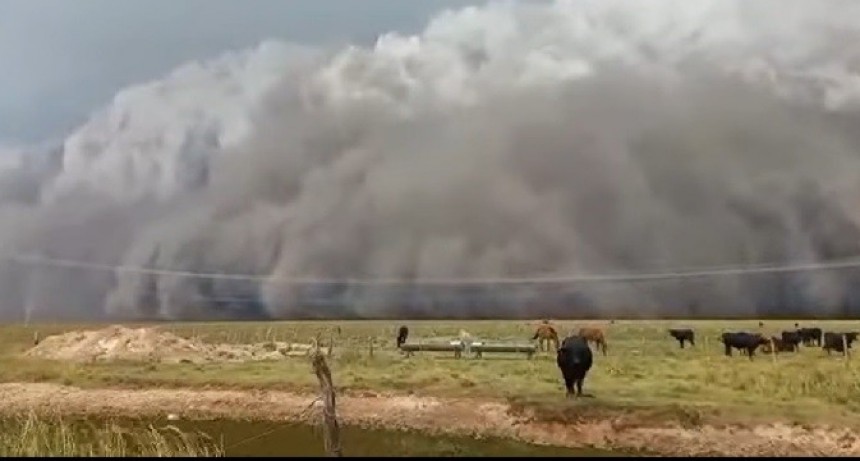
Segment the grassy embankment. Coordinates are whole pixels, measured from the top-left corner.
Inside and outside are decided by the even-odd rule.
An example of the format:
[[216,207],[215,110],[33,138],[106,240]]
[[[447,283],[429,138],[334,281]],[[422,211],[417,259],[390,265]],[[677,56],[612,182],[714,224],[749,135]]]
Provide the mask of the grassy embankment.
[[199,434],[191,435],[170,426],[159,428],[151,426],[146,430],[128,431],[115,424],[107,422],[85,426],[68,424],[59,418],[40,418],[33,415],[0,421],[0,457],[45,457],[49,456],[76,457],[106,456],[111,457],[140,456],[176,457],[183,456],[223,456],[223,450],[220,444]]
[[[595,352],[595,364],[585,386],[596,398],[564,403],[559,371],[552,355],[544,354],[528,361],[523,355],[487,355],[482,359],[463,358],[458,360],[444,353],[420,353],[406,360],[393,346],[396,327],[402,323],[410,327],[410,339],[457,335],[462,328],[477,338],[501,340],[529,340],[536,322],[510,321],[433,322],[354,321],[350,322],[296,322],[164,324],[160,328],[208,342],[254,343],[273,339],[306,342],[318,334],[327,342],[330,330],[339,325],[342,334],[334,336],[335,350],[330,362],[336,386],[343,392],[365,390],[415,393],[421,395],[488,398],[502,398],[537,410],[548,419],[570,419],[569,406],[578,405],[577,418],[587,411],[635,412],[652,420],[664,418],[691,424],[776,422],[799,423],[846,423],[860,429],[860,361],[835,354],[829,357],[819,348],[803,348],[798,354],[757,355],[753,362],[742,356],[725,357],[718,336],[724,330],[760,331],[774,335],[793,326],[794,321],[766,321],[763,329],[754,321],[671,321],[557,322],[561,332],[580,325],[600,325],[606,329],[609,346],[608,357]],[[87,387],[202,387],[315,391],[317,383],[306,361],[296,358],[273,362],[203,364],[115,363],[81,364],[61,363],[22,358],[19,354],[31,346],[35,329],[43,337],[54,333],[100,326],[63,325],[30,327],[14,326],[0,327],[0,380],[7,382],[52,382]],[[665,330],[673,326],[695,328],[697,335],[697,346],[681,350]],[[814,322],[827,331],[860,330],[860,322]],[[375,344],[372,358],[369,345],[371,337]]]

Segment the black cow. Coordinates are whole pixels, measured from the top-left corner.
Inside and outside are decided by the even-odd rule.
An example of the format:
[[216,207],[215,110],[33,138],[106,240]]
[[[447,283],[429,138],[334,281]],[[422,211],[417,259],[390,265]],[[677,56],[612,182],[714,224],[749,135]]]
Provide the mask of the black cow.
[[807,346],[815,345],[821,347],[822,329],[814,326],[813,328],[800,328],[798,331],[802,339],[803,344]]
[[[838,333],[830,332],[826,332],[823,336],[823,349],[829,354],[834,350],[841,353],[846,353],[844,346],[846,344],[849,349],[852,348],[852,343],[859,337],[857,332]],[[843,343],[843,338],[844,336],[845,344]]]
[[722,334],[721,339],[725,346],[725,355],[730,356],[732,355],[731,349],[733,348],[744,351],[745,350],[751,361],[752,360],[755,350],[761,345],[769,343],[770,341],[759,334],[757,334],[742,332],[731,333],[727,332]]
[[399,348],[405,343],[408,336],[409,332],[408,328],[405,326],[401,326],[398,331],[398,335],[396,341],[397,348]]
[[557,364],[563,376],[565,384],[567,397],[574,395],[574,385],[576,388],[576,396],[581,396],[583,383],[588,372],[592,366],[593,360],[592,352],[585,338],[578,336],[569,336],[562,343],[557,352]]
[[682,350],[685,344],[685,341],[689,341],[692,346],[695,346],[694,337],[694,331],[691,329],[669,329],[670,335],[678,341]]
[[803,340],[803,338],[799,332],[800,331],[783,331],[781,334],[781,339],[783,343],[792,345],[792,346],[795,351],[799,350],[799,345]]
[[771,353],[790,352],[798,352],[798,347],[797,343],[786,341],[780,338],[774,336],[770,338],[770,341],[762,347],[763,352]]

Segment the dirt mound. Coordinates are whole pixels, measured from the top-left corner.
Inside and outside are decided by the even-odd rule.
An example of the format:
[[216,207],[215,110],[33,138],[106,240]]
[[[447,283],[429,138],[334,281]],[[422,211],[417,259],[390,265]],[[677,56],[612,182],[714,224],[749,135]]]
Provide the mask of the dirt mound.
[[76,331],[48,337],[25,353],[26,356],[77,362],[89,362],[123,360],[173,363],[184,362],[198,363],[215,362],[239,362],[263,360],[277,360],[292,356],[307,356],[313,348],[307,344],[294,344],[274,341],[254,344],[212,344],[180,337],[172,333],[151,328],[132,329],[121,326],[112,326],[104,329],[92,331]]

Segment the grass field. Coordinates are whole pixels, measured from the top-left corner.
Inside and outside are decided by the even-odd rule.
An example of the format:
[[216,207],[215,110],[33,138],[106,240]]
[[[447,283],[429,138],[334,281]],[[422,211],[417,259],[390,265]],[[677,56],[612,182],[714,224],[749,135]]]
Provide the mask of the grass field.
[[[757,331],[778,336],[780,331],[793,328],[794,321],[766,321],[762,329],[756,321],[618,321],[612,325],[604,321],[555,321],[560,333],[583,325],[605,327],[609,349],[607,357],[595,352],[595,364],[586,382],[586,391],[596,395],[585,404],[592,408],[623,411],[637,410],[656,418],[670,418],[693,424],[700,421],[742,423],[782,421],[790,423],[839,422],[860,428],[860,360],[835,353],[829,357],[820,348],[805,347],[798,353],[784,353],[775,357],[758,353],[753,361],[736,353],[726,358],[718,338],[721,331]],[[407,360],[393,347],[397,327],[402,324],[410,326],[410,342],[421,338],[456,337],[461,329],[480,339],[529,341],[537,322],[515,321],[345,321],[341,322],[293,322],[162,324],[160,328],[209,342],[248,343],[275,339],[305,342],[318,335],[326,342],[334,334],[335,350],[330,362],[336,386],[342,391],[381,391],[412,392],[419,395],[502,398],[543,411],[549,417],[565,417],[560,410],[576,403],[565,402],[561,379],[552,354],[545,353],[529,360],[523,355],[486,355],[481,360],[465,356],[457,361],[450,353],[419,353]],[[269,362],[202,364],[118,363],[77,364],[52,362],[20,357],[20,353],[31,347],[35,330],[42,337],[64,331],[97,328],[101,326],[64,325],[54,326],[0,326],[0,380],[7,382],[53,382],[89,387],[127,386],[136,387],[203,387],[270,389],[297,391],[316,391],[316,382],[307,361],[297,358]],[[671,327],[690,327],[696,330],[697,346],[681,350],[666,330]],[[800,323],[830,331],[860,330],[860,322],[821,321]],[[340,326],[340,336],[330,332]],[[371,338],[375,349],[370,356]]]

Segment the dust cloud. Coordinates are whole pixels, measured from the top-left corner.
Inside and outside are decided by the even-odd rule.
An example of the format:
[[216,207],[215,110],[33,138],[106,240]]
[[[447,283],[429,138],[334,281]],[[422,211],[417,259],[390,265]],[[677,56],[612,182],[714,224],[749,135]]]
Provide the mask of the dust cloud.
[[[66,139],[61,148],[25,155],[0,166],[0,252],[173,271],[255,275],[258,279],[232,279],[0,262],[0,307],[5,318],[126,318],[467,317],[563,315],[837,314],[860,311],[860,271],[850,270],[625,283],[587,283],[532,286],[356,285],[348,279],[404,279],[522,277],[541,275],[654,272],[681,268],[822,261],[860,255],[860,47],[860,5],[857,1],[769,0],[561,0],[554,2],[504,2],[439,13],[418,36],[384,35],[372,46],[330,50],[274,41],[181,67],[164,78],[125,89]],[[290,285],[289,278],[326,278],[330,283]]]

